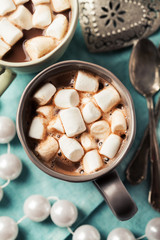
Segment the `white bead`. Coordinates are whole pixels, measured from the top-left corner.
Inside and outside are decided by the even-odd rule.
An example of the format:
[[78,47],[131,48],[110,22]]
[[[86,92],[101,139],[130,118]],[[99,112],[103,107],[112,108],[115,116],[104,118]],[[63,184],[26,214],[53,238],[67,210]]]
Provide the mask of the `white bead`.
[[128,240],[136,240],[136,239],[132,233],[127,229],[123,228],[117,228],[113,230],[112,230],[109,235],[108,234],[107,240],[125,240],[123,239]]
[[24,211],[25,215],[33,221],[38,222],[44,221],[49,215],[51,206],[49,200],[40,195],[32,195],[25,201],[24,206]]
[[62,227],[68,227],[72,225],[76,220],[78,215],[78,212],[76,207],[73,203],[66,200],[59,200],[52,206],[50,214],[52,220],[57,226]]
[[159,240],[160,238],[160,216],[159,218],[155,218],[149,221],[146,227],[145,231],[146,237],[147,235],[148,240]]
[[15,240],[18,234],[18,227],[16,222],[12,219],[8,217],[3,217],[5,216],[1,217],[0,218],[0,240]]
[[16,179],[20,174],[22,170],[22,164],[19,158],[13,154],[7,153],[8,154],[4,154],[0,156],[0,178],[1,178],[5,180],[9,179],[12,180]]
[[97,229],[94,227],[90,225],[83,225],[78,228],[76,230],[73,235],[73,236],[72,240],[100,240],[101,238],[99,233]]
[[3,196],[3,190],[0,186],[0,202],[2,200]]
[[4,144],[5,143],[9,143],[14,137],[16,133],[16,130],[14,122],[9,118],[8,117],[0,116],[0,143]]

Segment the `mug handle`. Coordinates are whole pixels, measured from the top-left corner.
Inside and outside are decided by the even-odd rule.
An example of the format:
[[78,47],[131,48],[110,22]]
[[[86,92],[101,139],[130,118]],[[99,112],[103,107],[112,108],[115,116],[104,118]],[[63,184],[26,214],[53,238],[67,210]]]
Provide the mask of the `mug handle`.
[[137,211],[138,210],[136,205],[129,194],[119,177],[116,171],[115,170],[101,177],[94,181],[94,183],[102,195],[114,214],[118,219],[122,221],[127,220],[134,216]]
[[11,70],[12,69],[2,67],[1,65],[0,68],[0,96],[1,96],[11,83],[14,79],[16,77],[16,73]]

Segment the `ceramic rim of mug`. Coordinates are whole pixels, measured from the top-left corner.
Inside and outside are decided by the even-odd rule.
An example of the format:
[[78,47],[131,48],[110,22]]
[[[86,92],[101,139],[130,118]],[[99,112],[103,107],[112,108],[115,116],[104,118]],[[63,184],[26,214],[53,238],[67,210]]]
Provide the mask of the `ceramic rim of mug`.
[[[65,44],[72,34],[74,34],[73,31],[76,28],[78,20],[79,11],[78,0],[71,0],[72,2],[72,7],[71,9],[72,13],[71,22],[70,20],[69,28],[66,34],[63,39],[57,46],[57,47],[50,52],[38,59],[29,61],[27,62],[10,62],[2,60],[0,60],[0,65],[7,67],[15,68],[19,68],[24,67],[33,66],[37,64],[39,64],[43,62],[48,59],[61,48],[62,48],[64,44]],[[72,10],[72,9],[73,8],[75,9]]]
[[[74,182],[82,182],[94,180],[103,175],[106,174],[112,170],[122,161],[124,157],[127,153],[134,139],[136,131],[136,123],[134,105],[131,96],[129,92],[126,88],[116,76],[108,70],[100,66],[95,64],[82,61],[73,60],[69,60],[54,64],[42,71],[32,79],[30,83],[26,87],[21,97],[18,108],[17,113],[17,133],[21,143],[27,154],[29,158],[36,166],[49,175],[56,178],[67,181]],[[101,75],[108,77],[122,89],[125,93],[125,101],[127,102],[130,109],[130,122],[131,126],[130,133],[123,149],[115,160],[110,165],[103,168],[91,174],[87,175],[68,175],[54,171],[45,165],[38,159],[30,148],[27,144],[26,138],[24,132],[22,119],[23,111],[24,104],[30,92],[34,89],[37,84],[43,82],[45,78],[46,73],[54,72],[58,69],[63,69],[64,67],[68,69],[72,65],[73,65],[72,69],[83,69],[87,71],[97,71],[101,73]],[[63,71],[66,72],[67,70]],[[99,73],[96,74],[99,75]]]

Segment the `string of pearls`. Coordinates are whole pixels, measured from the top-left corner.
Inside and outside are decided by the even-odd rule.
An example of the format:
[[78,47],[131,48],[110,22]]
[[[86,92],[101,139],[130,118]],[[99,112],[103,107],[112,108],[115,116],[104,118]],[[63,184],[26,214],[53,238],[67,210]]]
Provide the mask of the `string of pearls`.
[[2,199],[4,194],[3,193],[3,189],[9,185],[10,181],[16,179],[20,174],[22,170],[22,164],[19,158],[15,155],[10,153],[10,144],[9,142],[15,137],[16,131],[15,125],[13,121],[9,118],[8,117],[0,116],[0,144],[8,144],[8,149],[7,153],[0,156],[0,178],[3,178],[1,179],[6,180],[6,183],[1,186],[0,187],[0,202]]
[[[40,195],[33,195],[25,200],[24,205],[24,215],[21,219],[16,222],[11,218],[4,216],[0,217],[0,240],[15,240],[18,235],[18,225],[27,218],[35,222],[41,222],[45,220],[50,216],[52,221],[56,226],[61,227],[66,227],[72,235],[72,240],[100,240],[100,234],[98,230],[94,227],[90,225],[83,225],[79,227],[73,232],[70,227],[76,222],[78,215],[78,211],[76,206],[71,202],[67,200],[61,200],[56,197],[50,197],[46,198]],[[141,237],[137,238],[137,240],[142,238],[146,237],[150,240],[160,240],[160,218],[155,218],[150,220],[147,225],[145,231],[145,235]],[[106,240],[136,240],[134,236],[128,229],[122,228],[116,228],[110,232]],[[55,200],[54,204],[51,206],[50,200]]]

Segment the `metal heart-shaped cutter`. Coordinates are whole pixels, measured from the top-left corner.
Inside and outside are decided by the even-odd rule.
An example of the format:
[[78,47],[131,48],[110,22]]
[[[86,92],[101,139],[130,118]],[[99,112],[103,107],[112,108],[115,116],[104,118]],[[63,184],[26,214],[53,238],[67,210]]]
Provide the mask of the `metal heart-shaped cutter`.
[[79,6],[80,12],[79,14],[80,22],[85,41],[89,51],[94,52],[101,52],[113,50],[118,49],[132,45],[134,41],[140,38],[148,37],[150,35],[158,29],[160,25],[160,0],[123,0],[79,0]]

